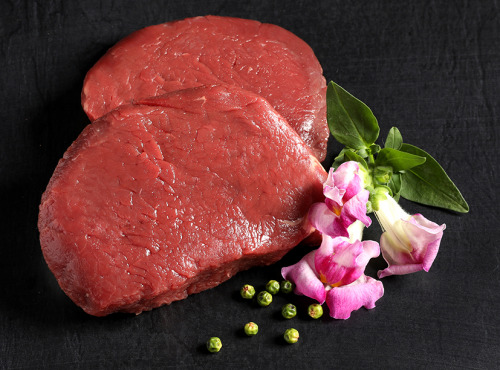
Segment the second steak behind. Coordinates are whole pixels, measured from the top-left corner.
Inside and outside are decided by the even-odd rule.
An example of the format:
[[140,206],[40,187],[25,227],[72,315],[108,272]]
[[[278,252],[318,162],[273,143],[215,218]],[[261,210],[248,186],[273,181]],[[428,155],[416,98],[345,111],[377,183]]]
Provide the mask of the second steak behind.
[[329,132],[326,121],[326,83],[321,66],[310,47],[302,40],[290,32],[278,26],[245,19],[213,16],[205,16],[152,26],[139,30],[119,42],[106,53],[87,74],[82,93],[82,106],[92,121],[122,104],[181,89],[213,84],[230,84],[261,95],[283,116],[309,147],[320,162],[325,158]]

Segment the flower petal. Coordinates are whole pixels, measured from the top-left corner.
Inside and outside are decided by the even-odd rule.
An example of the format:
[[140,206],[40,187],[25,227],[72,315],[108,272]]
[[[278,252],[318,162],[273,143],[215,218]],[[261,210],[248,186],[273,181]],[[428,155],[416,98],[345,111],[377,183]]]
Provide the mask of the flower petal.
[[327,235],[323,235],[323,241],[315,256],[315,264],[316,270],[324,283],[334,286],[338,286],[350,284],[359,278],[363,273],[369,260],[370,259],[380,254],[378,243],[371,241],[360,242],[358,239],[352,243],[345,238],[340,237],[332,238]]
[[306,255],[296,264],[282,268],[281,272],[284,279],[292,281],[295,285],[295,293],[304,295],[316,300],[321,304],[325,302],[326,293],[324,285],[319,279],[314,264],[315,255],[316,251],[312,251]]
[[378,257],[380,254],[380,250],[379,243],[378,243],[374,241],[367,240],[362,242],[363,248],[363,254],[359,255],[356,261],[357,264],[361,266],[365,266],[369,263],[368,262],[370,259]]
[[330,311],[330,316],[336,319],[349,319],[351,312],[352,312],[364,306],[365,308],[370,309],[375,307],[375,302],[383,296],[384,292],[383,284],[379,281],[365,275],[363,275],[352,283],[344,286],[333,288],[327,292],[326,303]]
[[349,237],[346,226],[342,225],[341,219],[332,212],[325,203],[314,203],[310,208],[308,216],[310,222],[317,230],[323,234],[329,235],[333,237],[340,236]]
[[366,215],[366,204],[369,198],[369,191],[363,189],[356,195],[347,201],[344,205],[341,212],[340,216],[342,224],[347,227],[357,220],[359,220],[368,227],[371,225],[371,221],[370,217]]
[[353,161],[349,161],[344,163],[340,165],[332,175],[332,179],[336,187],[341,189],[345,189],[344,202],[350,199],[357,194],[363,189],[362,181],[358,174],[359,166],[357,162]]
[[382,234],[380,245],[382,250],[382,254],[389,266],[384,270],[378,272],[379,279],[390,275],[401,275],[416,272],[421,270],[428,271],[436,257],[446,224],[440,226],[428,220],[419,213],[410,217],[407,221],[403,220],[397,220],[391,228]]
[[394,223],[398,220],[408,220],[411,216],[403,210],[396,200],[386,193],[384,198],[376,202],[378,207],[375,207],[375,214],[381,226],[383,231],[390,229]]
[[309,220],[314,227],[323,234],[327,234],[333,237],[341,236],[348,237],[347,228],[357,220],[361,221],[368,227],[371,223],[371,219],[366,214],[366,206],[369,196],[369,191],[363,188],[363,181],[358,173],[359,169],[358,163],[352,161],[341,164],[336,170],[330,169],[328,177],[323,186],[323,190],[325,197],[324,203],[314,204],[309,213]]
[[346,238],[338,237],[332,238],[324,234],[322,243],[315,256],[315,264],[316,270],[320,275],[324,283],[334,286],[345,285],[354,281],[363,274],[365,266],[358,266],[356,263],[358,256],[363,253],[363,246],[361,242],[357,241],[351,244]]
[[323,186],[323,192],[326,198],[334,202],[338,205],[342,205],[342,199],[344,196],[346,191],[342,188],[339,188],[335,183],[333,177],[335,171],[331,167],[329,172],[328,177]]

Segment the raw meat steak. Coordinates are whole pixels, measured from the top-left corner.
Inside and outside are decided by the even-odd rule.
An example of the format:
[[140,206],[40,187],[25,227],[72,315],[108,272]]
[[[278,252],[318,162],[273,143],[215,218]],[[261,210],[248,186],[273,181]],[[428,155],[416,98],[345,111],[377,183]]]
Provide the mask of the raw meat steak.
[[311,48],[300,38],[278,26],[245,19],[211,16],[193,18],[147,27],[136,32],[121,41],[109,50],[87,74],[82,93],[82,105],[90,119],[94,120],[123,103],[180,89],[203,85],[224,83],[238,86],[261,95],[283,116],[312,150],[320,161],[324,159],[329,132],[326,122],[326,84],[321,67]]
[[117,311],[139,313],[218,285],[242,269],[275,262],[312,232],[305,216],[311,203],[323,200],[322,186],[327,174],[297,134],[277,112],[259,95],[232,86],[210,86],[183,90],[120,107],[87,126],[61,159],[42,198],[39,217],[40,240],[45,259],[65,293],[89,314],[101,316]]

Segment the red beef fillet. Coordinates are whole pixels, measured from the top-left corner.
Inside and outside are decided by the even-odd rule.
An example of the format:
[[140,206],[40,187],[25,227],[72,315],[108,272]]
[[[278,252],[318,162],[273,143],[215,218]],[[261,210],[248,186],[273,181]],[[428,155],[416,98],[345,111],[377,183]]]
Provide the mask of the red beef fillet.
[[94,120],[118,106],[124,103],[181,89],[204,85],[224,83],[234,85],[261,95],[284,117],[311,149],[320,161],[324,159],[329,132],[326,122],[326,84],[321,67],[311,48],[302,40],[290,32],[280,27],[251,20],[225,17],[208,16],[193,18],[147,27],[136,32],[121,41],[109,50],[87,74],[82,93],[82,105],[90,119]]
[[266,100],[255,94],[235,87],[211,86],[183,90],[118,108],[87,126],[61,159],[42,198],[39,217],[40,240],[45,260],[66,294],[89,314],[101,316],[117,311],[139,313],[218,285],[243,269],[275,262],[312,232],[305,219],[310,205],[323,200],[322,186],[327,174],[297,134]]

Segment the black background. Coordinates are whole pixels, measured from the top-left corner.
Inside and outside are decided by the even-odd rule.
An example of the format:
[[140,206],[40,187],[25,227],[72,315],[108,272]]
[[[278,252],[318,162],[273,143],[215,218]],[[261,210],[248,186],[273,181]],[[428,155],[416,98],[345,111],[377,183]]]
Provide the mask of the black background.
[[[14,369],[21,368],[314,368],[500,368],[500,275],[497,156],[499,142],[500,26],[498,1],[234,1],[213,0],[207,1],[7,1],[0,1],[0,186],[0,201],[2,206],[0,268],[0,368]],[[430,271],[383,279],[385,294],[375,309],[355,311],[349,320],[309,320],[303,312],[290,322],[280,318],[279,307],[289,299],[303,311],[311,301],[300,296],[280,297],[269,308],[259,308],[238,299],[238,289],[246,282],[261,287],[271,278],[279,278],[280,267],[296,262],[308,249],[300,246],[275,265],[243,272],[218,287],[141,315],[112,315],[101,319],[89,316],[71,302],[59,288],[41,255],[36,224],[39,200],[61,155],[88,122],[80,106],[80,91],[86,71],[118,40],[141,27],[187,17],[208,14],[242,17],[277,24],[297,34],[311,45],[322,65],[327,80],[334,80],[371,107],[381,126],[381,139],[394,124],[399,127],[405,140],[433,154],[461,190],[472,210],[466,216],[402,201],[410,213],[421,212],[430,220],[447,225],[438,256]],[[220,336],[225,346],[217,355],[207,354],[203,343],[212,335]],[[286,345],[281,338],[282,331],[292,326],[300,330],[301,338],[297,345]],[[258,336],[246,338],[240,329],[250,319],[261,325]],[[381,258],[371,261],[367,272],[372,275],[385,264]],[[366,238],[378,240],[381,231],[375,223],[366,233]],[[328,166],[338,147],[330,143]]]

